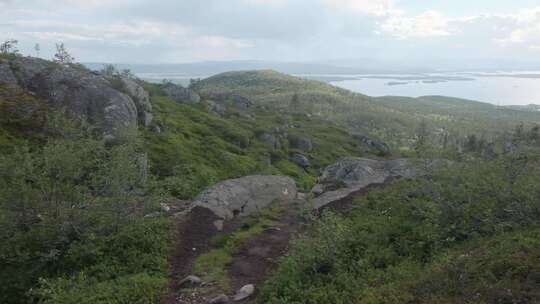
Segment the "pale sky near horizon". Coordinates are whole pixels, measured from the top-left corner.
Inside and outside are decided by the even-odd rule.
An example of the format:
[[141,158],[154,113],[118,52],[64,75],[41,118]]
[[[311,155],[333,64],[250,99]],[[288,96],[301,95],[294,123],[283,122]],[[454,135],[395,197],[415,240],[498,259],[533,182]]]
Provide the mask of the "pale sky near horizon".
[[24,54],[35,55],[33,48],[35,43],[41,44],[41,57],[52,57],[55,42],[64,42],[78,60],[88,62],[160,63],[217,60],[320,61],[339,59],[370,58],[381,60],[435,61],[439,59],[468,60],[487,58],[540,63],[540,0],[445,0],[433,1],[411,0],[150,0],[0,0],[0,40],[14,38],[20,40],[20,49]]

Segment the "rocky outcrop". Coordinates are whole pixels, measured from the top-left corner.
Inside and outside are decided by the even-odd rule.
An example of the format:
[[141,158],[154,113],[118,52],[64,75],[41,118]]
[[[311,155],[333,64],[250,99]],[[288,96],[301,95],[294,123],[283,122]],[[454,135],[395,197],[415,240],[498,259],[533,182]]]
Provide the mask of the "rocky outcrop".
[[354,134],[353,136],[358,142],[358,147],[361,152],[365,153],[369,153],[381,156],[385,156],[390,155],[391,151],[388,145],[381,141],[373,139],[361,134]]
[[231,93],[216,93],[214,94],[209,94],[204,96],[207,97],[207,98],[213,100],[218,103],[223,103],[221,104],[227,103],[233,106],[241,108],[247,108],[251,107],[255,105],[255,103],[249,99],[243,96],[237,94]]
[[432,168],[442,165],[442,161],[425,161],[423,160],[413,161],[405,159],[385,160],[375,160],[363,158],[345,158],[326,168],[319,179],[319,183],[313,188],[312,193],[316,196],[313,200],[314,208],[320,208],[330,203],[341,199],[368,186],[376,184],[381,184],[389,179],[396,178],[413,178],[424,175]]
[[289,157],[289,159],[290,161],[300,167],[304,169],[307,169],[309,166],[310,168],[310,163],[309,159],[305,156],[301,154],[297,153],[296,153]]
[[[36,58],[18,56],[8,60],[0,60],[0,86],[8,86],[21,88],[44,100],[54,108],[65,108],[69,114],[76,118],[81,118],[101,129],[106,139],[115,139],[122,130],[131,125],[137,125],[139,116],[143,118],[143,123],[151,121],[150,113],[151,109],[149,101],[143,89],[137,85],[129,82],[126,87],[132,92],[134,97],[141,97],[137,102],[128,95],[113,87],[112,83],[102,75],[79,66],[67,66]],[[140,116],[139,110],[143,113]]]
[[288,135],[288,139],[292,148],[300,150],[304,152],[309,152],[313,150],[313,145],[311,139],[304,137],[299,137],[292,135]]
[[0,85],[10,85],[12,86],[17,84],[17,79],[13,73],[13,72],[10,66],[9,62],[0,60]]
[[149,93],[144,89],[137,79],[126,77],[121,76],[118,80],[122,83],[122,91],[132,98],[135,104],[138,112],[138,120],[141,125],[148,126],[150,125],[153,119],[152,110],[152,106]]
[[173,100],[179,103],[194,104],[199,103],[201,100],[200,96],[195,92],[189,88],[185,88],[180,85],[175,84],[171,82],[169,82],[162,85],[161,87],[164,93]]
[[208,111],[211,111],[215,113],[220,116],[225,116],[227,113],[227,108],[223,104],[215,102],[216,101],[206,100],[205,103],[205,105]]
[[296,197],[297,191],[294,180],[288,177],[278,176],[246,176],[241,178],[228,180],[219,183],[203,191],[194,201],[192,207],[201,207],[209,209],[217,216],[223,219],[229,220],[239,216],[247,216],[269,205],[276,200],[292,200]]

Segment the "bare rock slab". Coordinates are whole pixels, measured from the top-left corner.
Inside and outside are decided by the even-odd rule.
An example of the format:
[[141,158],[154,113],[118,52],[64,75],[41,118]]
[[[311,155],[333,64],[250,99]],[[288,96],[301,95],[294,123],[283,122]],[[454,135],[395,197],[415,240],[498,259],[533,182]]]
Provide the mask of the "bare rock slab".
[[192,207],[201,207],[209,209],[218,217],[226,220],[249,215],[268,206],[275,201],[291,201],[296,198],[297,190],[294,180],[288,177],[280,176],[268,176],[257,175],[253,176],[247,176],[236,179],[227,180],[219,183],[203,191],[194,201]]

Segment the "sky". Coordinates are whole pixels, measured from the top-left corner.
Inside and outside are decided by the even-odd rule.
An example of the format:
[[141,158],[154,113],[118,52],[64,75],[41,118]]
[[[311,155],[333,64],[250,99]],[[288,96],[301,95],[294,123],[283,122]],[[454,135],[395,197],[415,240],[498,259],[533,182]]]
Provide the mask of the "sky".
[[391,62],[410,62],[436,65],[441,62],[457,64],[478,60],[496,60],[512,62],[540,63],[540,0],[299,0],[14,0],[0,0],[0,41],[12,38],[19,40],[19,47],[24,54],[37,55],[33,45],[40,43],[40,56],[48,58],[53,56],[55,43],[63,42],[78,61],[88,62],[135,63],[181,63],[201,61],[252,60],[311,62],[350,60],[375,60]]

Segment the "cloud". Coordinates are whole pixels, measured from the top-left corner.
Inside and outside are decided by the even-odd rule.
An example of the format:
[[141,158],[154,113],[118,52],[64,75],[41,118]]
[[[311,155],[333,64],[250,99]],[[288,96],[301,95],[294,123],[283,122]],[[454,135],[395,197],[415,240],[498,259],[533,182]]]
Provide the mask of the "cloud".
[[[78,53],[77,58],[142,61],[186,61],[204,59],[228,59],[311,60],[346,57],[389,57],[418,56],[427,51],[453,57],[457,48],[464,54],[485,54],[512,53],[524,55],[525,50],[537,51],[540,44],[540,8],[523,9],[505,14],[485,13],[450,15],[443,5],[433,3],[418,5],[415,1],[383,0],[164,0],[157,1],[143,0],[0,0],[0,39],[12,37],[21,40],[21,49],[31,51],[32,44],[39,41],[45,49],[47,44],[53,47],[55,42],[64,41]],[[452,7],[468,7],[465,0],[454,0]],[[431,5],[437,9],[426,9]]]
[[449,27],[450,20],[437,11],[427,11],[422,14],[415,16],[391,16],[382,23],[381,28],[383,32],[400,39],[421,38],[432,37],[447,36],[451,35],[451,31]]
[[226,37],[220,36],[203,36],[195,39],[193,43],[201,47],[222,48],[249,48],[254,46],[253,44],[247,41],[236,39],[231,39]]
[[509,15],[499,16],[498,17],[507,21],[512,25],[500,29],[502,37],[493,39],[495,42],[504,47],[521,46],[527,46],[531,49],[535,50],[539,49],[536,46],[540,45],[540,7],[536,8],[521,10],[518,13]]
[[377,16],[383,16],[398,15],[403,12],[399,9],[398,9],[395,0],[323,0],[328,7],[341,11],[349,12],[351,11],[355,13],[366,15]]

